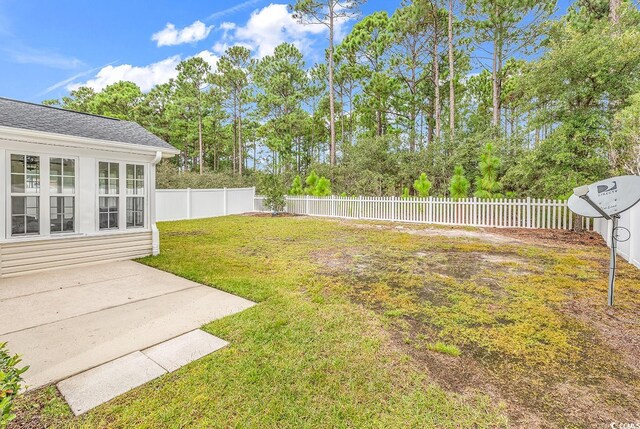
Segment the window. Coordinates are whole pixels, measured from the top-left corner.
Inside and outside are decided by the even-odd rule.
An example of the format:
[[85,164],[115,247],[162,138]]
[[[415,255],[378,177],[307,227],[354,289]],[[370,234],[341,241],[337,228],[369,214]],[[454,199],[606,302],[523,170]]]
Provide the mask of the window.
[[144,227],[144,210],[145,200],[144,166],[140,165],[126,164],[126,182],[127,204],[126,210],[127,228]]
[[98,168],[99,172],[99,227],[101,230],[110,229],[115,229],[119,228],[119,163],[99,162]]
[[75,160],[63,158],[50,158],[49,164],[50,168],[50,231],[53,233],[70,232],[74,232],[75,228]]
[[38,156],[21,155],[11,154],[11,223],[13,236],[28,235],[36,235],[40,233],[40,159]]

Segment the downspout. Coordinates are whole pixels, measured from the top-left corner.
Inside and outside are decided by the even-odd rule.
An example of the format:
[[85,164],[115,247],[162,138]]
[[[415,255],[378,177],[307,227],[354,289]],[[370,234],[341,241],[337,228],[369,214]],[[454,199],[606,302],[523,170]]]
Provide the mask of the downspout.
[[156,167],[162,159],[162,151],[157,151],[151,164],[152,166],[149,176],[150,181],[149,186],[150,191],[149,196],[149,204],[150,220],[152,235],[152,255],[156,256],[160,254],[160,242],[159,231],[156,224]]

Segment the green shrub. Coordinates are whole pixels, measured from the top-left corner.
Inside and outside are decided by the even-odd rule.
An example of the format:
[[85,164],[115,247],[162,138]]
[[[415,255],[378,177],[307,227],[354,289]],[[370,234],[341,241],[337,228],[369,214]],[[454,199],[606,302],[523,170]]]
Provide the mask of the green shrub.
[[28,367],[18,368],[17,366],[21,360],[17,355],[10,355],[6,347],[6,343],[0,343],[0,429],[6,428],[9,422],[16,417],[11,411],[13,401],[20,391],[22,379],[21,375],[28,369]]
[[274,212],[283,212],[286,205],[286,192],[283,180],[281,176],[272,174],[264,179],[264,192],[265,198],[264,202],[265,206]]
[[428,197],[432,184],[428,179],[426,173],[422,173],[419,177],[414,183],[413,186],[419,197],[423,198]]
[[292,186],[289,191],[289,195],[296,196],[304,195],[304,190],[302,186],[302,183],[300,175],[297,175],[294,179]]

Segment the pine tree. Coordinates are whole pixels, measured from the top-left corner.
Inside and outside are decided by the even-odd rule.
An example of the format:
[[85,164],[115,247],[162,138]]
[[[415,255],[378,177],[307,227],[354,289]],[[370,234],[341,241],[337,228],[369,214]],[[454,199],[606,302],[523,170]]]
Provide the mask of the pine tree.
[[414,189],[418,194],[419,197],[428,197],[432,184],[427,178],[426,173],[422,173],[419,178],[415,181],[413,185]]
[[460,165],[455,167],[453,177],[451,178],[449,190],[450,194],[453,199],[458,199],[467,198],[470,186],[470,182],[468,180],[465,176],[464,168]]

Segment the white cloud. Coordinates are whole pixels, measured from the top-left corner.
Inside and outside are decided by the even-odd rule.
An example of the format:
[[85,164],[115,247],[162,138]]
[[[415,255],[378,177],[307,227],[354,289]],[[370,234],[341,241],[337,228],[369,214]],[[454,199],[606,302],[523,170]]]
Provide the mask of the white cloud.
[[[182,60],[181,55],[176,55],[146,66],[133,66],[129,64],[118,65],[118,66],[109,65],[102,67],[94,77],[82,83],[73,83],[66,86],[67,90],[71,91],[83,86],[87,86],[92,88],[97,91],[100,91],[109,85],[122,81],[129,81],[133,82],[139,86],[143,92],[151,90],[154,86],[165,83],[178,75],[176,68]],[[199,57],[206,61],[215,70],[219,57],[209,50],[204,50],[193,56]]]
[[83,83],[77,83],[67,86],[68,91],[74,90],[81,86],[89,86],[98,92],[107,86],[120,81],[130,81],[135,83],[140,87],[142,91],[147,91],[153,88],[153,86],[164,83],[177,76],[176,67],[182,59],[177,55],[146,66],[133,66],[129,64],[125,64],[116,66],[111,65],[101,68],[95,77]]
[[215,70],[219,57],[210,51],[208,50],[204,50],[195,55],[195,57],[199,57],[201,58],[211,66],[212,70]]
[[303,25],[298,23],[289,12],[286,4],[271,4],[261,9],[254,11],[251,15],[245,26],[238,27],[228,36],[230,44],[244,43],[252,47],[259,58],[272,54],[276,46],[285,42],[292,43],[302,50],[306,50],[311,44],[309,36],[326,33],[326,28],[321,25]]
[[205,39],[210,33],[214,26],[207,26],[202,22],[197,19],[194,23],[181,29],[177,29],[174,24],[168,23],[164,29],[152,35],[152,40],[157,42],[157,47],[166,46],[173,46],[188,43],[193,43]]

